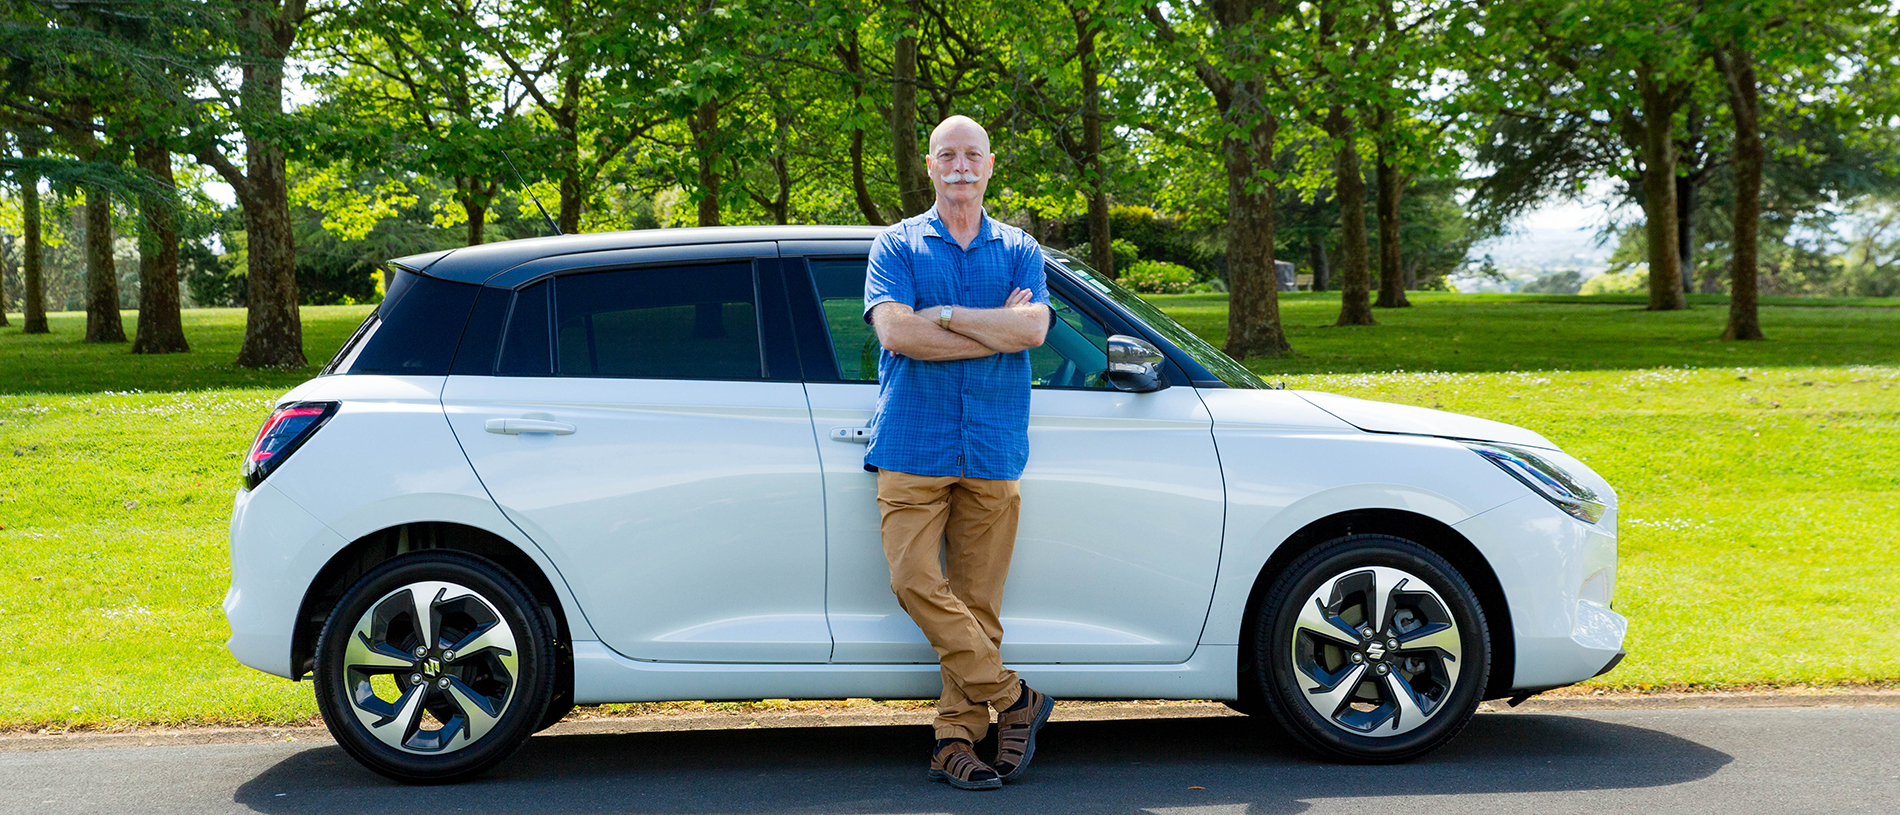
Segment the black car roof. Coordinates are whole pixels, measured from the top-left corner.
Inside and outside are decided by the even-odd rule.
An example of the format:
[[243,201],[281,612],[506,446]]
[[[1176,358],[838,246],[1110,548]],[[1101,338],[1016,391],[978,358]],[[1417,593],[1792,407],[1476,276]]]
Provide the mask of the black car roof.
[[775,225],[658,229],[576,234],[513,240],[439,251],[391,259],[391,264],[442,279],[479,284],[501,272],[527,262],[555,256],[638,248],[766,241],[867,240],[874,238],[885,228],[870,226],[779,226]]

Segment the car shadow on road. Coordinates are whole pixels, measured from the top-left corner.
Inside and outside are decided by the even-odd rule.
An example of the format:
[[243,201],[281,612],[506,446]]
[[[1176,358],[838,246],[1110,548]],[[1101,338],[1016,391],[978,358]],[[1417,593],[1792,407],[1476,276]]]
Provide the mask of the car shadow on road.
[[1411,764],[1349,767],[1321,762],[1287,742],[1283,734],[1241,717],[1051,723],[1042,733],[1034,766],[1024,780],[996,793],[963,793],[925,780],[929,732],[922,727],[777,728],[536,737],[505,764],[481,779],[452,787],[404,787],[374,775],[331,746],[303,751],[272,767],[235,791],[234,802],[267,813],[476,811],[486,813],[646,812],[665,813],[735,812],[1100,813],[1203,807],[1261,815],[1302,812],[1310,801],[1326,798],[1606,790],[1679,784],[1707,777],[1732,760],[1727,754],[1656,730],[1571,716],[1482,714],[1449,746]]

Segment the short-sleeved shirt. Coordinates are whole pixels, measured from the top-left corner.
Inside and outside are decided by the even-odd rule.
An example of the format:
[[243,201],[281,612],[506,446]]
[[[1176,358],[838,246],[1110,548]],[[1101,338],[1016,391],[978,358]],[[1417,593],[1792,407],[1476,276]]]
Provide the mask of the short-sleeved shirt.
[[[1027,433],[1031,375],[1028,351],[1000,353],[976,359],[936,362],[918,360],[880,350],[879,389],[866,465],[917,475],[1013,480],[1020,478],[1028,457]],[[1049,304],[1043,255],[1036,241],[1024,231],[983,215],[979,233],[966,249],[958,245],[934,209],[895,224],[879,235],[870,253],[865,292],[865,319],[878,304],[896,301],[916,309],[946,305],[976,308],[1000,308],[1014,289],[1029,289],[1033,302]]]

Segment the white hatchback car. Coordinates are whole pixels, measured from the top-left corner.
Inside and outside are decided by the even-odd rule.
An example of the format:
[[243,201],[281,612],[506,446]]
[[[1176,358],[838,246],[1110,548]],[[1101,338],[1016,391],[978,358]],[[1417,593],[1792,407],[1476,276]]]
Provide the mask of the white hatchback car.
[[[875,396],[875,337],[859,316],[871,227],[755,227],[586,234],[485,245],[399,259],[387,298],[318,377],[283,395],[249,452],[231,523],[230,651],[247,666],[295,680],[313,674],[320,711],[340,745],[370,769],[404,781],[448,781],[488,769],[577,704],[666,700],[932,698],[940,691],[935,654],[891,594],[863,443]],[[1347,761],[1391,761],[1421,755],[1456,735],[1483,699],[1525,695],[1600,675],[1619,661],[1627,622],[1610,608],[1616,556],[1614,491],[1590,469],[1528,429],[1437,411],[1271,387],[1145,302],[1061,253],[1048,252],[1048,283],[1057,320],[1033,359],[1032,419],[1020,530],[1005,600],[1003,658],[1037,688],[1061,699],[1215,699],[1272,718],[1308,747]]]

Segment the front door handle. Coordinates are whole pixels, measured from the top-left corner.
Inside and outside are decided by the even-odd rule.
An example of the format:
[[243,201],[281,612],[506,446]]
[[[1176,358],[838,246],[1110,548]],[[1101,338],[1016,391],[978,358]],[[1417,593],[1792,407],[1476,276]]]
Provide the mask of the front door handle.
[[871,429],[867,427],[837,427],[831,429],[830,437],[834,440],[862,444],[868,444],[872,434]]
[[487,432],[508,435],[519,435],[525,433],[547,433],[555,435],[568,435],[576,432],[576,427],[569,423],[538,419],[516,418],[496,418],[487,420],[485,425]]

